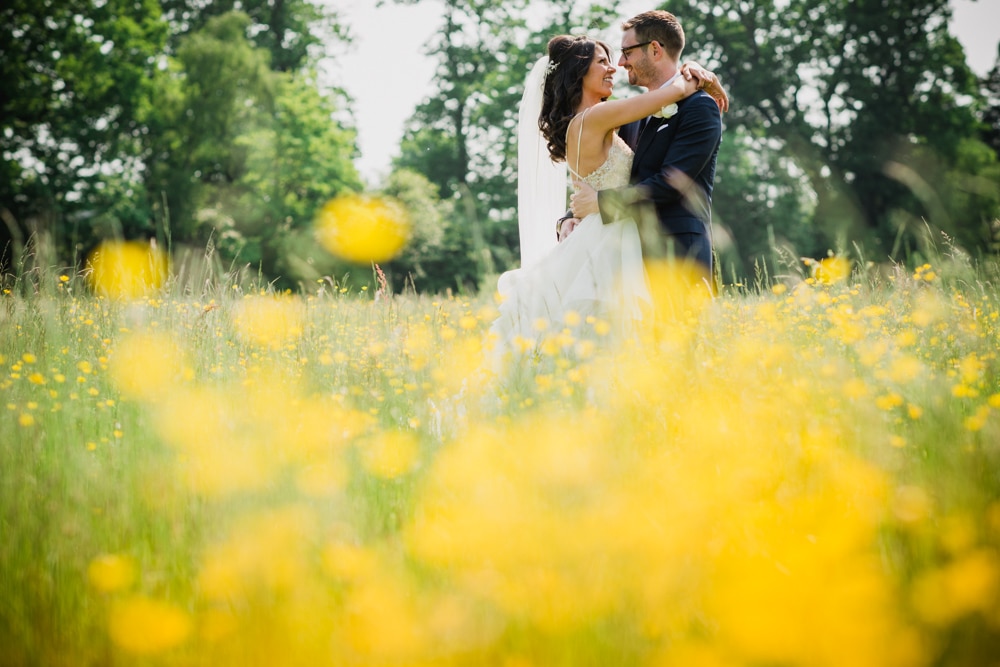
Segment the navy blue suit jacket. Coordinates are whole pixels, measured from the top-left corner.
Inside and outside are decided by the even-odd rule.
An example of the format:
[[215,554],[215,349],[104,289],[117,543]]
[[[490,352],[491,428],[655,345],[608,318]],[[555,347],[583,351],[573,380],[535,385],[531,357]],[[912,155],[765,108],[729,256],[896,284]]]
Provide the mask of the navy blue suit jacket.
[[[603,220],[607,223],[627,217],[639,218],[644,214],[634,208],[652,205],[662,234],[698,233],[708,235],[711,218],[711,201],[718,153],[722,131],[721,114],[715,100],[703,91],[699,91],[679,102],[677,114],[668,119],[651,117],[647,120],[629,124],[619,130],[619,134],[635,151],[629,187],[598,192],[598,198]],[[666,180],[671,169],[678,169],[694,182],[685,195]]]

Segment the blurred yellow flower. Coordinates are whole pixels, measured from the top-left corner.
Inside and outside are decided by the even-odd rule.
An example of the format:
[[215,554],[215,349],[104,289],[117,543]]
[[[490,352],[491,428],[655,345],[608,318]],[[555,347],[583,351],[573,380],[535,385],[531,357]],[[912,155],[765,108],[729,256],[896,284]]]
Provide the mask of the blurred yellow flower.
[[348,643],[360,653],[380,661],[375,664],[384,664],[388,659],[397,664],[407,664],[405,658],[422,654],[430,647],[430,638],[424,630],[421,612],[414,603],[414,596],[409,595],[403,582],[381,578],[365,580],[353,588],[347,603],[352,612],[346,619],[345,630]]
[[195,492],[210,496],[223,496],[250,489],[259,489],[268,484],[277,470],[276,465],[281,453],[271,448],[270,433],[261,422],[254,420],[260,413],[246,406],[247,397],[221,390],[198,389],[168,392],[156,406],[154,424],[160,437],[183,456],[177,463],[177,472]]
[[398,477],[411,471],[419,460],[419,444],[414,435],[406,432],[395,431],[381,433],[360,444],[362,462],[366,470],[379,477],[386,478]]
[[132,584],[136,575],[136,567],[134,561],[129,557],[116,554],[106,554],[94,558],[90,563],[87,571],[89,583],[99,591],[108,593],[123,590]]
[[913,586],[913,601],[916,609],[923,619],[935,625],[945,625],[973,612],[991,610],[996,603],[1000,582],[1000,563],[994,550],[980,549],[959,558],[942,568],[928,572],[918,579]]
[[844,257],[836,256],[827,257],[811,265],[813,273],[813,277],[820,283],[828,285],[844,281],[849,277],[852,267],[850,261]]
[[124,395],[150,400],[173,388],[187,363],[184,354],[178,347],[176,341],[165,334],[132,334],[123,338],[109,361],[109,370]]
[[931,500],[922,488],[914,486],[900,486],[896,491],[892,503],[892,509],[896,518],[905,524],[915,524],[925,520],[931,513]]
[[350,194],[338,197],[325,204],[317,215],[315,229],[318,240],[329,252],[343,259],[357,263],[384,262],[389,261],[402,251],[409,239],[411,231],[408,215],[398,202],[390,199]]
[[198,585],[202,594],[209,600],[250,600],[257,591],[267,596],[293,590],[298,586],[309,585],[308,569],[310,565],[309,551],[312,537],[317,527],[315,514],[308,508],[300,504],[262,511],[239,519],[225,540],[211,547],[205,555],[198,578]]
[[112,298],[125,299],[136,298],[160,288],[166,280],[169,272],[169,264],[166,255],[154,246],[146,243],[132,242],[109,241],[101,243],[87,258],[87,282],[96,293]]
[[904,403],[902,396],[894,392],[889,392],[875,398],[875,404],[879,409],[888,411],[900,406]]
[[919,359],[911,355],[903,355],[894,359],[889,370],[889,375],[892,381],[899,383],[906,383],[911,382],[922,376],[925,371],[924,366]]
[[345,487],[349,479],[349,473],[346,465],[339,461],[308,466],[301,470],[296,478],[296,485],[304,493],[309,496],[319,498],[332,496],[342,491]]
[[342,579],[353,580],[374,575],[379,571],[379,564],[375,555],[371,550],[364,547],[339,541],[333,541],[324,548],[322,555],[322,561],[325,572],[331,576]]
[[300,337],[303,331],[305,315],[305,307],[300,299],[278,296],[250,296],[234,304],[232,317],[237,333],[247,342],[276,349],[296,340]]
[[226,609],[212,607],[206,610],[200,617],[199,629],[199,633],[202,638],[209,642],[215,642],[230,636],[234,634],[239,628],[239,624],[233,612]]
[[143,596],[135,596],[115,602],[112,606],[109,617],[109,635],[116,645],[128,652],[142,655],[159,653],[182,644],[188,637],[191,631],[191,622],[187,614],[175,605]]
[[[696,321],[712,301],[712,289],[710,285],[710,277],[701,266],[693,262],[656,260],[647,262],[646,266],[653,306],[656,334],[662,338],[677,343],[687,340],[693,333],[691,323]],[[599,335],[604,335],[609,329],[602,331],[597,331]]]

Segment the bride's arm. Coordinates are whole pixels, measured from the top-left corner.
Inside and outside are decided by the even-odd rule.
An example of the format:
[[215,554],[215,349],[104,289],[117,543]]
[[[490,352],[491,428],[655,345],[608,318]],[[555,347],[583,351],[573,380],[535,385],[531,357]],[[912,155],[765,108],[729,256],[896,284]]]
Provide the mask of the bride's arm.
[[691,95],[699,89],[700,83],[696,80],[679,76],[668,85],[628,98],[609,101],[592,107],[587,117],[587,123],[593,129],[610,130],[651,115],[664,107],[677,102]]
[[629,98],[609,101],[592,108],[588,116],[588,124],[597,124],[597,129],[608,131],[644,118],[671,104],[675,103],[691,95],[699,89],[703,89],[715,99],[721,111],[727,111],[729,104],[728,96],[713,73],[703,68],[696,63],[688,63],[681,67],[681,76],[676,77],[670,84]]

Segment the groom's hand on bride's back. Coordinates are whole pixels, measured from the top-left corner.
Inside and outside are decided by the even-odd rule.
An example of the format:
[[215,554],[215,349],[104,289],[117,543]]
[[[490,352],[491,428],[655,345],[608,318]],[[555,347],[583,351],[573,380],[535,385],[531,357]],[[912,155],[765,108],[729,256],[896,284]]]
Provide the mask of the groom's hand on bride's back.
[[587,183],[579,180],[574,180],[573,183],[575,190],[570,199],[570,205],[572,213],[579,219],[582,219],[589,215],[600,212],[597,191]]

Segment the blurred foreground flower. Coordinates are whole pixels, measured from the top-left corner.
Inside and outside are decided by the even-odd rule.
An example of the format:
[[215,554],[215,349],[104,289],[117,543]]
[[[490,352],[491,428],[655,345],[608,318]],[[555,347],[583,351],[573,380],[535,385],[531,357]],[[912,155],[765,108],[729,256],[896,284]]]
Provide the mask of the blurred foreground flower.
[[171,604],[141,596],[135,596],[116,603],[111,609],[109,623],[110,636],[116,645],[129,652],[137,654],[151,654],[161,652],[177,646],[186,640],[191,630],[191,622],[186,613]]
[[183,352],[174,341],[164,334],[130,334],[122,339],[110,362],[111,373],[123,395],[148,400],[153,400],[175,384],[189,366]]
[[93,587],[102,592],[113,592],[121,590],[131,585],[135,578],[136,572],[135,564],[130,558],[114,554],[107,554],[96,557],[89,565],[87,573],[89,582]]
[[370,472],[379,477],[389,479],[401,476],[409,472],[417,465],[419,458],[419,444],[413,435],[403,432],[385,432],[365,443],[361,452],[363,465]]
[[824,284],[832,284],[844,281],[850,276],[852,266],[850,261],[845,257],[834,255],[823,259],[817,262],[810,259],[804,260],[811,270],[813,278],[818,282]]
[[250,296],[237,303],[233,311],[233,322],[239,336],[247,342],[273,348],[279,348],[301,336],[305,315],[305,309],[300,299],[263,296]]
[[645,262],[655,316],[654,321],[658,338],[678,343],[687,338],[693,331],[693,325],[712,301],[712,294],[709,275],[700,265],[689,261],[675,261],[653,260]]
[[140,242],[107,241],[102,243],[90,253],[85,264],[89,270],[87,276],[88,283],[96,293],[113,298],[122,299],[129,299],[138,297],[160,288],[164,283],[168,275],[169,265],[167,256],[154,245]]
[[315,221],[317,240],[331,253],[343,259],[357,263],[384,262],[391,260],[403,249],[410,237],[410,221],[405,211],[396,203],[390,200],[354,195],[346,195],[331,200],[320,211]]

